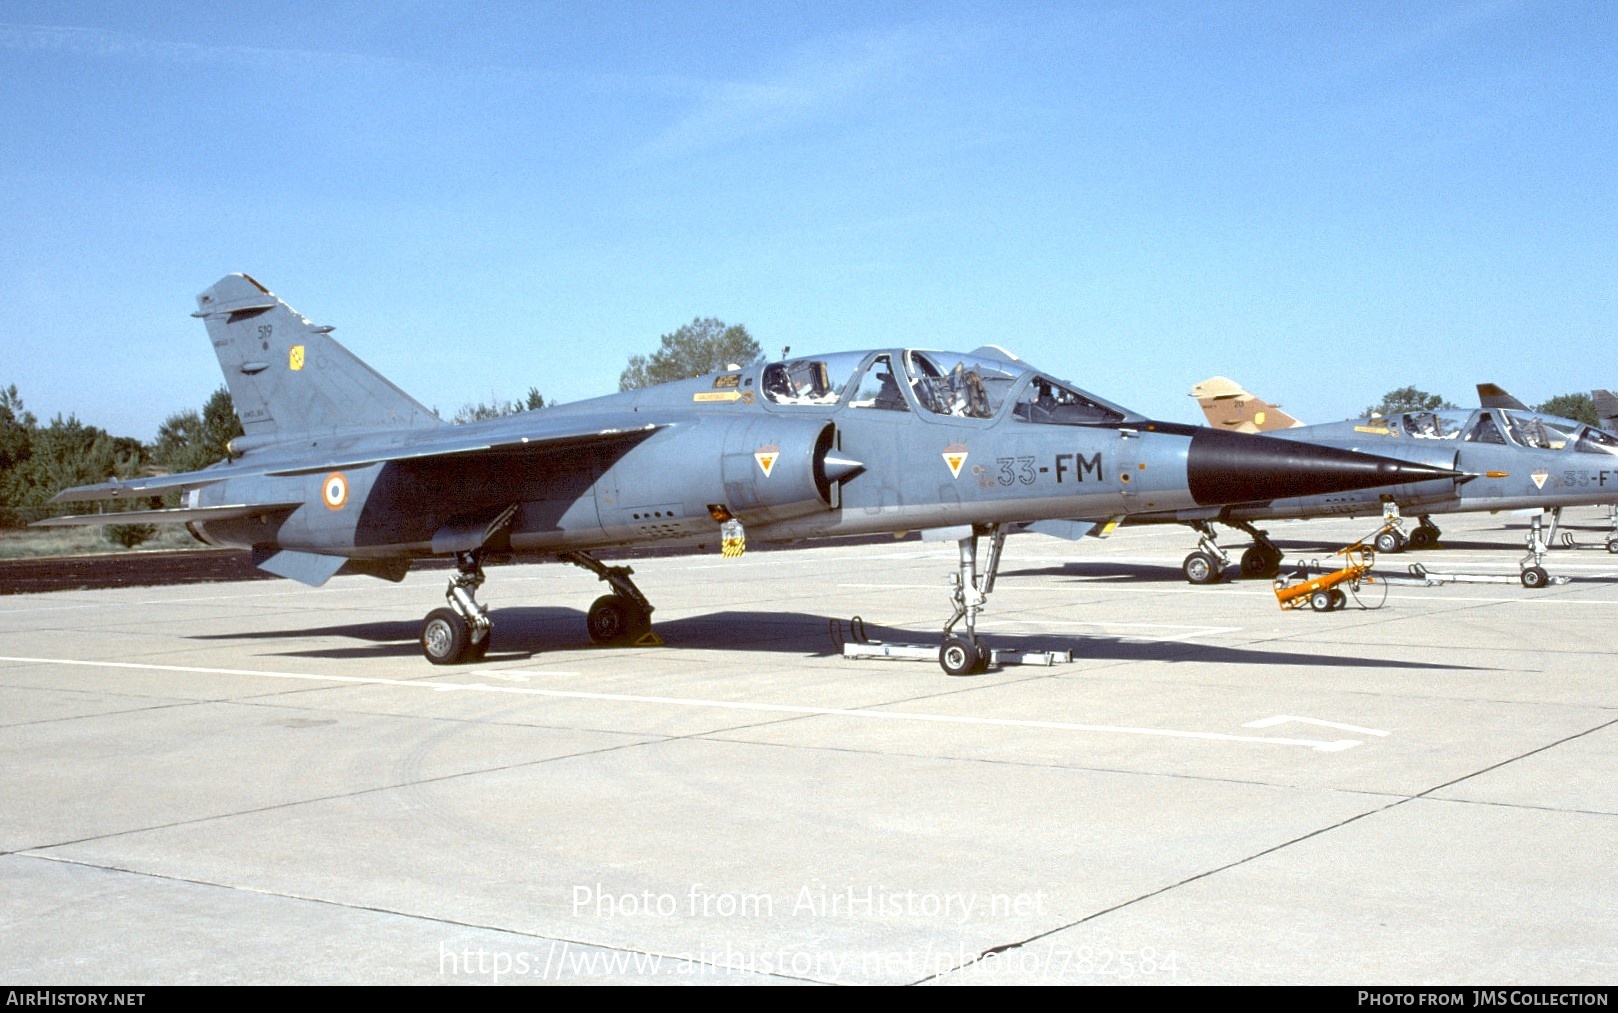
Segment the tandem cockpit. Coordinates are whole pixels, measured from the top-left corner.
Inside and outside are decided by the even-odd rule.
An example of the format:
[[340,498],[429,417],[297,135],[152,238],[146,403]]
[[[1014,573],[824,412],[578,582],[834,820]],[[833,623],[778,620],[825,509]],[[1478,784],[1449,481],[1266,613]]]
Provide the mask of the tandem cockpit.
[[1408,412],[1382,420],[1393,433],[1418,439],[1451,440],[1484,444],[1512,445],[1532,449],[1598,454],[1618,455],[1618,437],[1586,424],[1569,419],[1516,409],[1483,408],[1470,411],[1440,410]]
[[788,359],[764,366],[762,377],[763,400],[772,405],[900,412],[941,418],[993,420],[1007,413],[1011,418],[1036,423],[1109,427],[1142,420],[1125,409],[1041,373],[999,349],[987,348],[968,353],[910,349],[872,352],[848,352]]

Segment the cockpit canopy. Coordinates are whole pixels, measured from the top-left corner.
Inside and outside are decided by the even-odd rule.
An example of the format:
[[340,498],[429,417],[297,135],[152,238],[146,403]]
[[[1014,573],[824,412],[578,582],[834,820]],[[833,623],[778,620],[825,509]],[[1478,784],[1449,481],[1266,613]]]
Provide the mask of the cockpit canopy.
[[1036,371],[998,349],[986,348],[969,353],[909,349],[874,352],[849,352],[790,359],[763,367],[762,394],[769,403],[787,406],[803,405],[908,412],[991,421],[1009,410],[1015,419],[1049,424],[1113,426],[1138,417],[1124,409]]
[[1383,423],[1395,433],[1418,439],[1447,440],[1490,444],[1511,445],[1544,450],[1567,450],[1578,453],[1602,453],[1618,456],[1618,437],[1574,420],[1524,410],[1483,408],[1472,411],[1442,410],[1410,412],[1383,419]]

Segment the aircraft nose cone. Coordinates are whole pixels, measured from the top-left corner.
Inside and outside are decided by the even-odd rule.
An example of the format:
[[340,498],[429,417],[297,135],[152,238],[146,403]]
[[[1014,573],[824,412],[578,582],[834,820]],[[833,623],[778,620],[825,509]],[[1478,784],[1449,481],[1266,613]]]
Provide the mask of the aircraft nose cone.
[[828,482],[840,482],[859,474],[865,470],[865,465],[860,461],[833,456],[827,456],[822,463],[823,474]]
[[1334,447],[1263,436],[1199,429],[1192,438],[1187,457],[1187,480],[1192,497],[1202,505],[1274,500],[1445,479],[1462,480],[1466,475],[1450,469]]

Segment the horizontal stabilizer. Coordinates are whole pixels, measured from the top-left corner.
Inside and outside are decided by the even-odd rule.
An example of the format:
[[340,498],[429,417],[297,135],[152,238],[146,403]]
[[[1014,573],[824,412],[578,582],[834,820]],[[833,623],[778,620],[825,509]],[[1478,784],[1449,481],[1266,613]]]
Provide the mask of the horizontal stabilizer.
[[270,573],[300,582],[313,587],[322,586],[349,561],[344,557],[289,550],[282,550],[269,546],[253,548],[251,556],[253,565]]
[[257,567],[270,573],[316,587],[321,586],[335,575],[367,575],[397,583],[403,580],[410,568],[410,559],[350,559],[345,557],[298,551],[276,549],[272,545],[252,549],[251,561]]
[[87,526],[144,523],[160,524],[173,523],[209,522],[261,516],[294,509],[302,503],[271,503],[267,504],[249,504],[202,507],[109,512],[48,518],[33,522],[30,527]]

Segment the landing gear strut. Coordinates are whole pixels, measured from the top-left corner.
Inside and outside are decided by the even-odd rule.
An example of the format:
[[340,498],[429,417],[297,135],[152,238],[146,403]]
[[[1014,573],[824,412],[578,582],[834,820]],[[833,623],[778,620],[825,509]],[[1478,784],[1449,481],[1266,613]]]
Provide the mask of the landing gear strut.
[[1556,507],[1548,511],[1550,518],[1549,532],[1545,533],[1544,514],[1537,514],[1532,517],[1526,541],[1528,552],[1519,563],[1521,584],[1526,588],[1535,589],[1543,587],[1550,583],[1549,573],[1543,566],[1544,559],[1555,539],[1561,516],[1561,507]]
[[1199,532],[1199,548],[1187,556],[1181,566],[1188,582],[1194,584],[1214,584],[1221,580],[1223,569],[1231,563],[1229,557],[1217,543],[1217,536],[1212,524],[1206,521],[1192,522],[1192,527]]
[[[976,617],[992,592],[1005,540],[1005,532],[1000,525],[991,525],[982,529],[975,527],[969,537],[958,540],[959,552],[958,572],[950,576],[954,613],[943,629],[944,639],[939,651],[939,662],[945,673],[954,676],[980,674],[988,669],[991,658],[990,650],[977,640],[975,629]],[[980,532],[989,536],[990,546],[982,577],[977,574],[977,555]],[[964,621],[964,632],[951,632]]]
[[446,665],[483,659],[488,650],[492,625],[485,607],[475,601],[476,590],[484,583],[485,577],[481,564],[483,549],[455,553],[456,573],[450,578],[446,594],[447,607],[438,608],[429,613],[422,626],[420,641],[425,656],[433,664]]
[[588,632],[593,643],[606,645],[626,645],[640,642],[650,634],[650,616],[654,608],[630,578],[634,571],[628,566],[607,566],[586,552],[566,552],[559,555],[561,560],[591,571],[612,587],[612,593],[599,598],[591,605],[587,617]]

